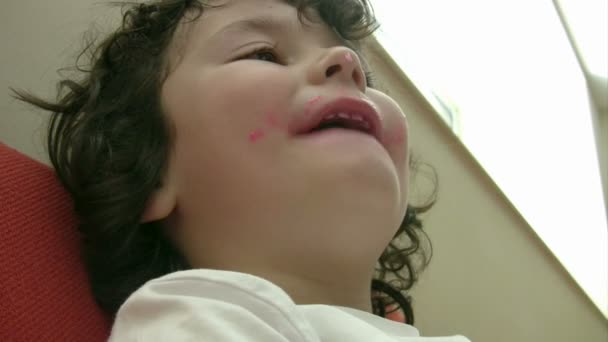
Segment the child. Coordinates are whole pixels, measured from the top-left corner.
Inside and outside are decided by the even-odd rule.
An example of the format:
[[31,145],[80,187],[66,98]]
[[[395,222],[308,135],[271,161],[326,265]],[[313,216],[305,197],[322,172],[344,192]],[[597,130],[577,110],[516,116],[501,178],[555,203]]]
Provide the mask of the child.
[[[392,98],[372,88],[356,44],[371,34],[377,26],[366,0],[225,0],[221,1],[159,0],[131,6],[124,16],[122,27],[103,41],[93,53],[91,67],[81,81],[64,80],[59,100],[54,104],[19,91],[17,98],[53,112],[48,143],[50,157],[60,179],[73,198],[84,240],[84,253],[94,294],[100,306],[115,318],[110,341],[425,341],[413,326],[413,313],[407,292],[417,279],[417,272],[428,262],[422,244],[426,238],[417,215],[432,206],[416,207],[408,204],[409,156],[407,119]],[[466,341],[465,337],[456,336],[432,341]],[[399,282],[389,284],[386,273]]]

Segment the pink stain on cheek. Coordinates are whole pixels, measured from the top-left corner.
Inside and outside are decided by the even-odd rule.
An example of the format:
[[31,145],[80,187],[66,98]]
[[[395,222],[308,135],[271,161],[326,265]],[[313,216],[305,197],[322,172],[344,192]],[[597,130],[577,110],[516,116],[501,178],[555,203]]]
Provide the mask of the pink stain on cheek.
[[265,132],[263,130],[259,129],[257,129],[249,134],[249,140],[251,143],[255,143],[261,139],[265,136]]
[[270,127],[281,128],[281,124],[280,124],[278,119],[277,118],[273,113],[268,113],[270,114],[266,115],[266,122]]
[[265,119],[266,124],[271,127],[279,129],[283,129],[283,125],[277,117],[275,113],[268,113]]

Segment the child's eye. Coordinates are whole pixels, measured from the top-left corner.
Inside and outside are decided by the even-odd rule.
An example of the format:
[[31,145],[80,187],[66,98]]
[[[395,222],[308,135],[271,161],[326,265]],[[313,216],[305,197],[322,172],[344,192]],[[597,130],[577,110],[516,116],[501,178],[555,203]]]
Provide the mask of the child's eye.
[[244,56],[242,59],[252,59],[257,60],[274,63],[279,63],[279,59],[276,52],[273,49],[265,47],[254,51]]

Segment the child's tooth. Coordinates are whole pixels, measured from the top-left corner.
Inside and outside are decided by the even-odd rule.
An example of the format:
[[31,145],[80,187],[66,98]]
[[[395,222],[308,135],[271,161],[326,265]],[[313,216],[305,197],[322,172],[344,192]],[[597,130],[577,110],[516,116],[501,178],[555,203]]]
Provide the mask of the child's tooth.
[[353,117],[352,118],[356,120],[363,121],[363,117],[361,115],[355,114],[351,116]]
[[336,114],[338,115],[338,117],[345,119],[347,119],[351,117],[348,114],[344,113],[341,112],[341,113]]

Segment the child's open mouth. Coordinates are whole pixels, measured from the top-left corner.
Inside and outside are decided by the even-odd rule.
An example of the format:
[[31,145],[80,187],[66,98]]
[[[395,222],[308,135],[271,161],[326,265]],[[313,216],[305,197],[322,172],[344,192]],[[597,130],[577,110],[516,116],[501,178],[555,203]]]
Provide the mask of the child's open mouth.
[[357,130],[364,133],[368,134],[372,134],[370,122],[363,118],[363,116],[359,114],[351,114],[342,112],[335,114],[337,113],[330,114],[322,119],[318,126],[313,128],[309,133],[317,132],[330,129],[337,128]]
[[382,128],[379,114],[371,105],[362,100],[354,98],[343,97],[329,103],[324,106],[311,115],[298,118],[289,128],[293,135],[318,135],[328,133],[347,133],[350,135],[355,134],[360,137],[363,134],[379,141],[381,141]]

